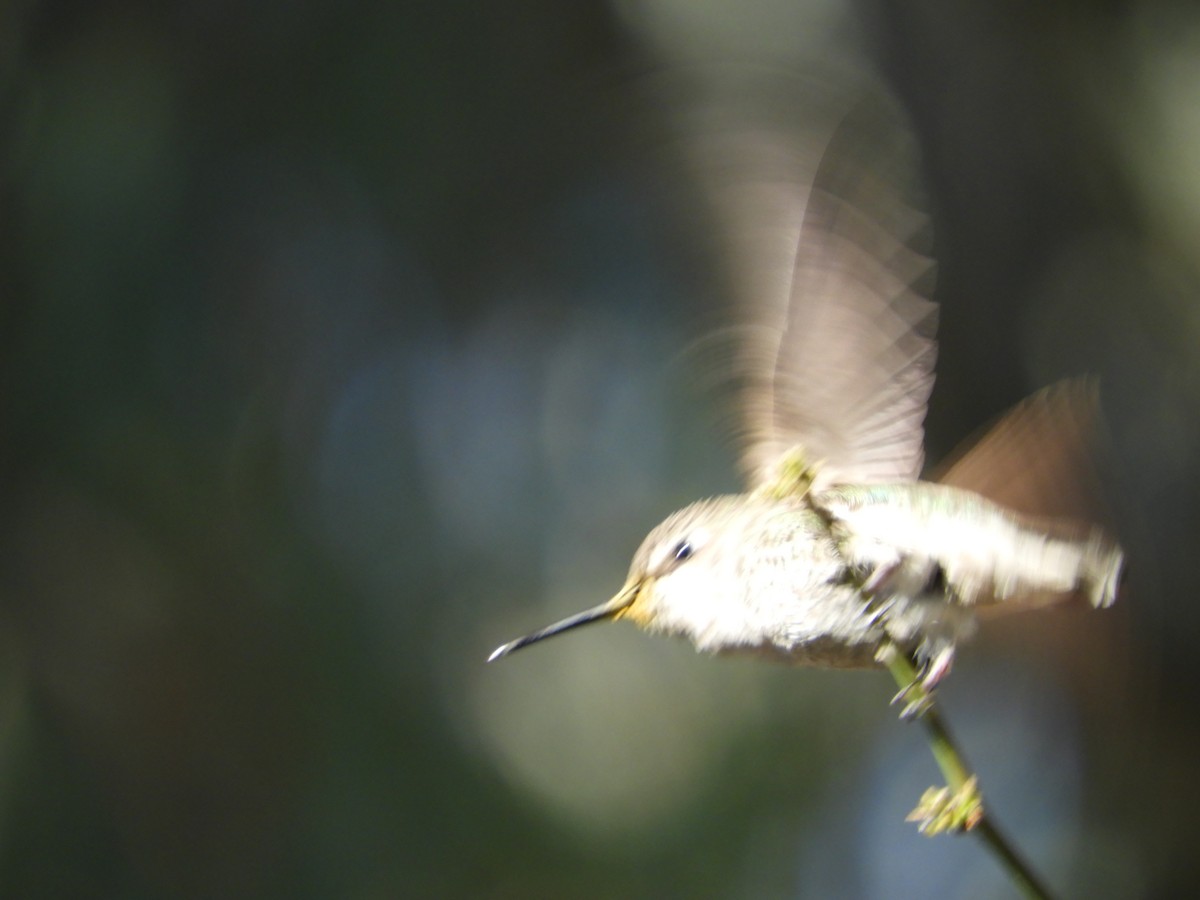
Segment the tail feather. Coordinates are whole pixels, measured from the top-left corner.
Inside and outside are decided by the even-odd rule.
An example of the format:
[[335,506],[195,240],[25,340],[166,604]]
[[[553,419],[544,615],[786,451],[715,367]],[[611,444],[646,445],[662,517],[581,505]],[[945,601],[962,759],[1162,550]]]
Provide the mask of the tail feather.
[[1082,580],[1089,600],[1093,607],[1104,608],[1112,605],[1117,597],[1123,575],[1124,555],[1120,547],[1109,540],[1097,529],[1093,533],[1084,556],[1084,570]]

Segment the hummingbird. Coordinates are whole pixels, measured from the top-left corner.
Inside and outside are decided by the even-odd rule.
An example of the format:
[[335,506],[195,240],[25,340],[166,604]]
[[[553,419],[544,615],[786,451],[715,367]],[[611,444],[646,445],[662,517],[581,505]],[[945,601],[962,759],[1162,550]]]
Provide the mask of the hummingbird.
[[744,492],[702,499],[670,515],[649,533],[635,553],[623,587],[606,602],[498,647],[488,661],[592,622],[626,620],[651,633],[688,638],[702,653],[756,653],[798,665],[844,668],[875,667],[884,645],[900,648],[917,663],[921,686],[931,687],[949,672],[956,648],[985,615],[1082,599],[1095,608],[1115,601],[1123,567],[1123,550],[1101,527],[1069,515],[1086,503],[1087,444],[1097,405],[1095,382],[1079,378],[1045,389],[1022,403],[941,470],[924,480],[924,420],[934,380],[937,308],[933,302],[928,219],[916,194],[914,142],[894,106],[878,97],[831,103],[832,113],[795,129],[738,122],[744,104],[709,107],[702,138],[693,142],[695,170],[723,230],[736,322],[727,332]]

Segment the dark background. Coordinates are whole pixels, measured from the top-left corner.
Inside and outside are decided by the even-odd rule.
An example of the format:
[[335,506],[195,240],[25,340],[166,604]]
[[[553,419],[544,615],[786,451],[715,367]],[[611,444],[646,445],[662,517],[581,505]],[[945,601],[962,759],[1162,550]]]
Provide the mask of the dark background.
[[736,59],[772,66],[871,60],[909,109],[925,156],[940,261],[941,355],[928,428],[931,459],[1027,393],[1066,374],[1099,373],[1110,435],[1108,479],[1133,572],[1123,603],[1106,614],[1061,611],[1006,622],[963,651],[944,698],[998,815],[1056,886],[1075,896],[1172,896],[1196,883],[1199,728],[1194,661],[1200,618],[1191,569],[1199,541],[1200,14],[1190,4],[1158,2],[655,3],[45,2],[0,7],[0,892],[7,897],[529,897],[1010,896],[992,861],[969,839],[925,840],[901,820],[936,774],[917,730],[897,723],[884,675],[801,671],[707,658],[624,627],[596,628],[485,668],[495,644],[611,595],[643,533],[673,507],[735,486],[732,458],[679,362],[710,284],[675,172],[663,172],[654,124],[671,113],[645,101],[644,79],[684,66]]

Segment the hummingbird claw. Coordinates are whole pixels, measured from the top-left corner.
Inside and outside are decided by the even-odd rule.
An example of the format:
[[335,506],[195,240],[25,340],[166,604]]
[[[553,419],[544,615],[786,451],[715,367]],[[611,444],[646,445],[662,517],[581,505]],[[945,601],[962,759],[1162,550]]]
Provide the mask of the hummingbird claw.
[[895,576],[900,571],[900,565],[896,563],[888,563],[876,567],[872,573],[862,584],[861,590],[865,594],[872,597],[890,586]]
[[919,683],[927,692],[931,692],[950,672],[954,657],[954,648],[952,644],[939,649],[931,656],[924,661],[918,679]]
[[920,718],[933,706],[933,699],[932,694],[926,691],[919,681],[915,681],[901,690],[890,700],[893,706],[902,702],[906,703],[899,713],[899,718],[903,721],[910,721]]
[[935,688],[950,671],[954,655],[954,647],[950,645],[941,648],[923,660],[913,681],[902,689],[892,698],[891,705],[896,705],[902,702],[906,704],[899,714],[901,719],[907,721],[920,717],[933,705]]

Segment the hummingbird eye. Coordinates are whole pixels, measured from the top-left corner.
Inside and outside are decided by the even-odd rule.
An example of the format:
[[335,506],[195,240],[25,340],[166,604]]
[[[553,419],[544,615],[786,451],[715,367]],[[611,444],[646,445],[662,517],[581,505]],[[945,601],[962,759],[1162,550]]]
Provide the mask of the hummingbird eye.
[[678,542],[675,546],[672,554],[674,559],[677,563],[685,561],[692,556],[694,549],[689,540],[683,539]]

